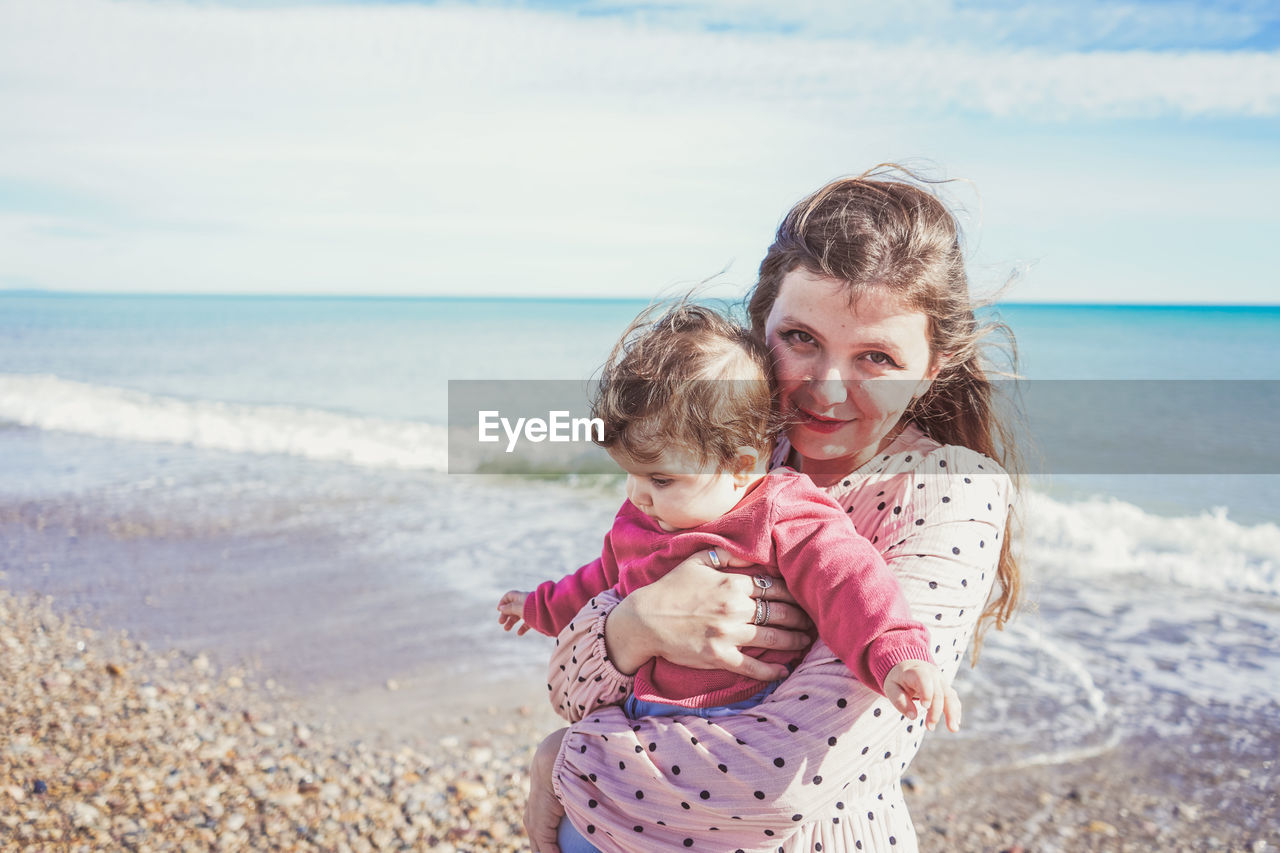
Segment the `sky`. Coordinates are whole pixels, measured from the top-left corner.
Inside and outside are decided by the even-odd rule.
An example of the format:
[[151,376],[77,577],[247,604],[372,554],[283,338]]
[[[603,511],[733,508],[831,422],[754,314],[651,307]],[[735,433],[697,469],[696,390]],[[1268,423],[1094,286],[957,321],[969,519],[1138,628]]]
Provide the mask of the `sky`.
[[1019,302],[1280,303],[1275,244],[1280,228],[1280,6],[1271,0],[1222,3],[1079,0],[924,0],[906,5],[865,0],[701,0],[444,3],[409,2],[195,2],[178,0],[0,0],[0,289],[93,292],[647,297],[705,281],[730,295],[749,285],[780,218],[793,203],[828,180],[888,161],[903,163],[932,178],[957,178],[942,190],[963,224],[973,287]]

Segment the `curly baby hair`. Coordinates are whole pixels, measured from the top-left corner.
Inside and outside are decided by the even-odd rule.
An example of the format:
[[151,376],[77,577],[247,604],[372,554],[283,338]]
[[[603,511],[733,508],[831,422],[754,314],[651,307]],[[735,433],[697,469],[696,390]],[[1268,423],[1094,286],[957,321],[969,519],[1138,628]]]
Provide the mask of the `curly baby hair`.
[[591,404],[592,416],[604,421],[604,439],[595,442],[606,449],[617,449],[641,463],[653,462],[672,444],[689,452],[701,465],[714,464],[724,469],[737,457],[740,446],[755,448],[766,459],[782,427],[774,409],[767,349],[751,332],[711,308],[693,303],[687,296],[673,304],[659,304],[646,309],[629,326],[614,347],[604,367]]

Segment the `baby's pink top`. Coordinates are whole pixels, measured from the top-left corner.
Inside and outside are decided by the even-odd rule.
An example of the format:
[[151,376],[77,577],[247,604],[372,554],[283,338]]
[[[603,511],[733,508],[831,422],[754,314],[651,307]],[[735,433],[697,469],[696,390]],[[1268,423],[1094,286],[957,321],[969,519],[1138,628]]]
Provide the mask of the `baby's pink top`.
[[[861,682],[881,692],[884,678],[895,665],[906,660],[931,661],[928,631],[913,619],[900,587],[877,549],[856,532],[845,511],[806,477],[789,469],[777,469],[761,479],[733,509],[720,518],[691,529],[668,532],[626,500],[605,540],[602,557],[557,582],[544,582],[527,599],[522,618],[536,630],[555,637],[594,596],[614,587],[624,596],[653,582],[697,551],[716,548],[755,563],[756,567],[731,571],[784,577],[793,596],[815,624],[817,633]],[[690,707],[710,707],[730,704],[753,696],[766,686],[761,682],[722,670],[693,669],[654,657],[635,674],[634,693],[639,700]],[[794,666],[804,658],[806,651],[746,650],[761,660]]]

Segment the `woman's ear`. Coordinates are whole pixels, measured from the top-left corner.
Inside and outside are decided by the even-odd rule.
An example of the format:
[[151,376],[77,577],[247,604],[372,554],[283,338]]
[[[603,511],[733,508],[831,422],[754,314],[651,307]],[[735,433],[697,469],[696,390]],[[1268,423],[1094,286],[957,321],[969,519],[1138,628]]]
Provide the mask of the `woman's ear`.
[[929,367],[925,374],[918,382],[913,394],[912,401],[925,397],[929,392],[931,385],[950,362],[951,353],[943,352],[933,358]]
[[755,480],[758,475],[761,462],[760,452],[756,448],[741,446],[737,450],[730,470],[738,487],[745,487]]
[[941,372],[951,363],[952,353],[948,352],[940,352],[931,360],[931,364],[923,378],[931,382],[936,379]]

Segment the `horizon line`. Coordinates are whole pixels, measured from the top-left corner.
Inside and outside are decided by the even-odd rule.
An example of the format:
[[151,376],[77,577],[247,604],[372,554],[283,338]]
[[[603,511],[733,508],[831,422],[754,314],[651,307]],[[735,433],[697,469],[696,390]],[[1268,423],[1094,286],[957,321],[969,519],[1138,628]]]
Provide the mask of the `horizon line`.
[[[37,288],[0,288],[0,297],[53,297],[168,298],[337,300],[400,301],[559,301],[622,302],[650,302],[661,301],[652,297],[620,295],[614,296],[600,296],[565,294],[461,294],[457,293],[415,294],[378,293],[370,294],[346,293],[239,292],[233,293],[204,292],[84,291]],[[1211,308],[1280,308],[1280,302],[1137,302],[1133,301],[1115,302],[1044,300],[1013,300],[994,303],[999,306],[1140,308],[1182,307]],[[713,300],[733,301],[744,297],[709,297]]]

